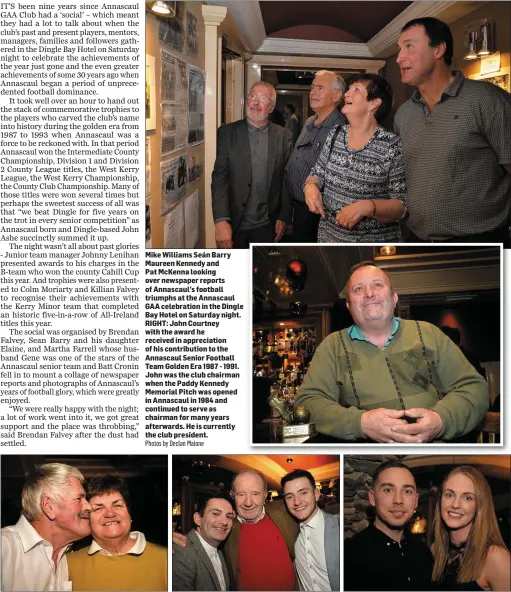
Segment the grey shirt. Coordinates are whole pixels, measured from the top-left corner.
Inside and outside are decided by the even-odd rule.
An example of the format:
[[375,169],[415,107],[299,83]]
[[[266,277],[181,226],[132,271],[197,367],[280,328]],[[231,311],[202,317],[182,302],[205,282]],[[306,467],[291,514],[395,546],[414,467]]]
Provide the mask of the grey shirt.
[[398,109],[395,119],[395,130],[401,136],[408,195],[407,206],[409,214],[408,227],[422,240],[444,240],[492,231],[507,224],[510,220],[511,176],[502,165],[511,164],[511,95],[491,83],[466,79],[460,71],[454,71],[454,79],[431,112],[419,91]]
[[249,196],[239,228],[244,229],[255,228],[269,223],[268,210],[268,124],[259,128],[254,127],[247,120],[247,125],[251,160],[252,178]]
[[331,129],[345,123],[344,117],[337,108],[318,126],[314,125],[318,115],[308,118],[297,140],[293,151],[285,170],[287,186],[292,199],[303,203],[305,202],[303,190],[303,186],[318,158],[322,148]]

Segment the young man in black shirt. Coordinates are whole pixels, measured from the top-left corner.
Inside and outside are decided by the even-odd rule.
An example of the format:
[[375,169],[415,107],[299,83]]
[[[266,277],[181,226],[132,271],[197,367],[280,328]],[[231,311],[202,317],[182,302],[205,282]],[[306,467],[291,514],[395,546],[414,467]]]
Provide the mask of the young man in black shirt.
[[418,503],[418,495],[414,478],[409,469],[401,461],[394,460],[381,464],[374,473],[372,489],[368,491],[370,504],[375,508],[376,516],[374,524],[344,542],[344,591],[394,591],[431,590],[431,579],[433,563],[431,552],[425,544],[404,533],[404,527],[413,516]]

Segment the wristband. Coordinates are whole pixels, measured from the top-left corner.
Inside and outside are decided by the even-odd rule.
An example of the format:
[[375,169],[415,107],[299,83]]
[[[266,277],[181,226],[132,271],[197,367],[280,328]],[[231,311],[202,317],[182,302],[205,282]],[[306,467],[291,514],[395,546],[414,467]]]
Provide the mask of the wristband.
[[376,204],[374,200],[372,199],[368,200],[371,201],[373,205],[373,211],[370,217],[370,218],[374,218],[374,217],[376,213]]

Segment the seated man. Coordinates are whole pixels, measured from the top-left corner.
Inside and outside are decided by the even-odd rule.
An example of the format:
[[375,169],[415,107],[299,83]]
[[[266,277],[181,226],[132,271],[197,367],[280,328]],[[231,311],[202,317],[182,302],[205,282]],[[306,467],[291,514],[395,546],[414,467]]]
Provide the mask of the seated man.
[[131,530],[130,501],[128,489],[124,480],[115,475],[105,475],[90,480],[87,485],[87,495],[91,508],[90,519],[93,541],[90,547],[68,555],[69,577],[72,583],[72,590],[93,591],[115,590],[122,591],[168,591],[167,567],[168,561],[166,548],[147,542],[143,533]]
[[475,428],[482,420],[489,404],[488,386],[450,339],[430,323],[395,318],[393,312],[398,299],[389,276],[371,262],[363,262],[353,267],[346,286],[346,303],[355,324],[349,328],[329,335],[316,350],[308,372],[298,393],[296,403],[307,407],[319,432],[345,440],[363,439],[389,443],[422,443],[436,439],[449,440],[463,436]]
[[173,549],[172,574],[173,590],[188,591],[220,591],[230,590],[230,580],[225,560],[222,552],[219,548],[225,541],[231,530],[235,514],[231,502],[226,499],[213,497],[203,501],[194,515],[194,520],[196,528],[189,531],[186,536],[186,547],[174,545]]
[[310,472],[298,469],[284,476],[281,481],[285,502],[288,512],[300,523],[300,532],[295,543],[295,568],[300,586],[300,590],[313,592],[336,591],[340,590],[340,525],[339,516],[323,512],[318,506],[319,492],[316,487],[314,478]]

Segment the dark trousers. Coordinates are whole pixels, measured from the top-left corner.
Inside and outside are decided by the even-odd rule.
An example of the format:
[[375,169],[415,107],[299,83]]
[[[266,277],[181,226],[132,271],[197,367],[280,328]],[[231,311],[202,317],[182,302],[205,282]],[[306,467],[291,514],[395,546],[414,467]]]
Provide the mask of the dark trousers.
[[509,227],[507,225],[493,231],[477,234],[464,236],[442,240],[423,240],[416,236],[413,232],[409,231],[409,236],[406,237],[406,242],[410,243],[414,242],[421,243],[448,243],[452,242],[461,243],[503,243],[504,248],[511,248],[511,239]]
[[250,243],[273,243],[275,238],[275,230],[272,225],[268,223],[267,225],[251,229],[237,229],[233,235],[233,246],[237,249],[242,249],[249,248]]
[[320,215],[311,213],[306,204],[295,200],[293,203],[293,224],[292,241],[298,243],[317,243],[318,239],[318,228],[320,219]]

